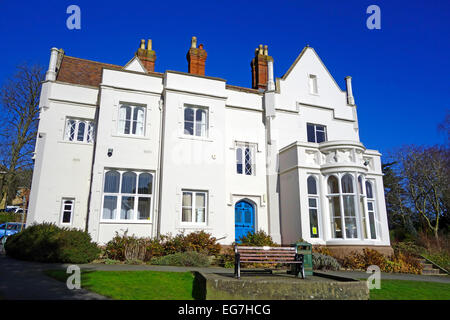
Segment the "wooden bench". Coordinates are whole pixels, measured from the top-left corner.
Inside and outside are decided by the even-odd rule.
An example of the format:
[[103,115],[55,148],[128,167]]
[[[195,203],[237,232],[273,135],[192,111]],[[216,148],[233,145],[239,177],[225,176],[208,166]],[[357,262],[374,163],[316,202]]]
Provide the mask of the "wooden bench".
[[295,276],[301,275],[303,280],[305,277],[304,266],[303,262],[304,258],[303,254],[298,254],[295,247],[257,247],[241,246],[235,245],[234,249],[235,253],[235,277],[240,280],[241,263],[246,263],[278,264],[294,264]]

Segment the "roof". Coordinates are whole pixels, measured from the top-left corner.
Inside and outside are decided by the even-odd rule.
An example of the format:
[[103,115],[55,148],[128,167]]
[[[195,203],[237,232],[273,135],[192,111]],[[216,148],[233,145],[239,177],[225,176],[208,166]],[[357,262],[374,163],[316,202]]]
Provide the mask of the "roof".
[[[105,63],[63,55],[62,61],[58,71],[56,80],[58,81],[81,85],[85,85],[98,87],[100,85],[102,78],[102,69],[104,68],[109,69],[124,70],[125,67],[117,65]],[[226,88],[229,89],[244,92],[258,94],[262,94],[258,89],[254,89],[226,84]],[[177,71],[166,71],[169,72],[176,73],[207,78],[216,80],[225,81],[224,79],[181,72]],[[147,72],[147,74],[161,76],[164,74],[157,72]],[[132,61],[131,60],[127,65]]]
[[102,69],[106,67],[116,69],[121,69],[124,67],[116,65],[98,62],[64,55],[57,76],[56,80],[59,81],[83,85],[97,86],[101,83],[102,75]]

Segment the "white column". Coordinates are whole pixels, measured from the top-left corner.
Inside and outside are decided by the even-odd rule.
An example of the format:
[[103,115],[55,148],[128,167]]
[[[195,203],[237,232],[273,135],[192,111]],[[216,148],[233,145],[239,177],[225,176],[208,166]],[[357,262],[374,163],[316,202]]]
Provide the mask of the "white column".
[[48,71],[46,73],[46,78],[44,79],[52,81],[56,80],[56,67],[58,55],[58,51],[59,52],[57,48],[53,48],[51,49],[51,53]]
[[275,90],[274,78],[273,67],[273,61],[269,60],[268,63],[268,83],[267,87],[268,91],[272,91]]
[[355,102],[352,91],[352,81],[351,83],[352,78],[349,76],[348,76],[344,79],[346,80],[347,96],[347,103],[350,105],[355,105]]

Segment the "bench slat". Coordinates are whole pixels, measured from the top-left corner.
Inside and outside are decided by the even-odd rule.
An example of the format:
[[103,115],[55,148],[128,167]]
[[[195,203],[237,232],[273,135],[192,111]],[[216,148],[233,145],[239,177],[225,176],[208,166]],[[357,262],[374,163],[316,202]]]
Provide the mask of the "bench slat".
[[276,263],[285,264],[298,264],[302,262],[300,261],[265,261],[249,260],[243,260],[245,261],[240,261],[240,263],[257,263],[266,264],[264,263],[271,264],[278,264]]

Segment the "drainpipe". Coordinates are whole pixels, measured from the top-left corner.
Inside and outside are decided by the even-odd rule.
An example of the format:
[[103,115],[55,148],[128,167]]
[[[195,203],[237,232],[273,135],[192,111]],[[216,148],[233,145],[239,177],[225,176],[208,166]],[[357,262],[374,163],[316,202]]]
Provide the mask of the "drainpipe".
[[158,152],[159,152],[157,167],[157,178],[159,182],[157,186],[158,202],[155,206],[157,208],[155,213],[154,211],[153,228],[153,235],[155,235],[158,239],[160,235],[160,224],[161,220],[160,216],[161,210],[161,201],[162,197],[161,193],[162,185],[162,173],[161,175],[162,169],[163,147],[162,143],[164,130],[163,129],[163,123],[164,101],[162,97],[159,103],[160,117],[159,140]]

